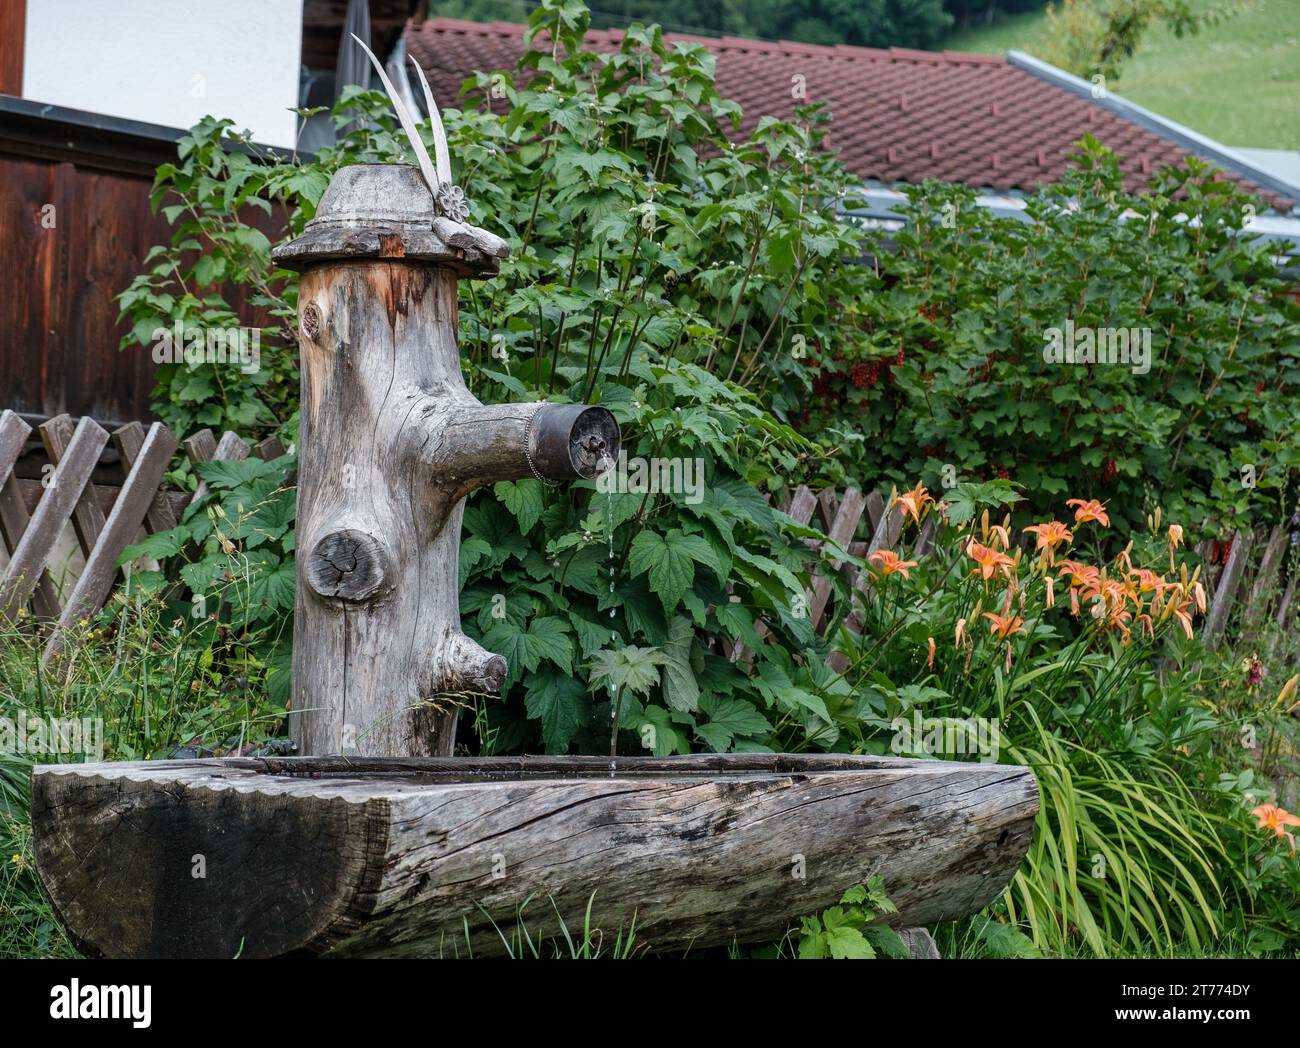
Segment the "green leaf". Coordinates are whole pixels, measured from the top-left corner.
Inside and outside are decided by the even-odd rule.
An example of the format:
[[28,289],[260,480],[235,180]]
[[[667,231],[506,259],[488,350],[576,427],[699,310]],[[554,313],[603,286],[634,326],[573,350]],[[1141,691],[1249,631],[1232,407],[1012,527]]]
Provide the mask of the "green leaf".
[[894,959],[909,959],[912,955],[896,930],[885,924],[874,924],[863,929],[863,935],[871,944],[887,957]]
[[709,724],[715,729],[721,729],[729,732],[734,736],[750,736],[765,735],[772,730],[770,723],[751,703],[732,697],[701,700],[700,708],[709,718]]
[[638,720],[631,724],[641,739],[643,747],[649,742],[649,748],[655,756],[663,757],[675,753],[685,754],[690,752],[689,740],[672,721],[670,713],[661,707],[655,706],[647,706]]
[[286,191],[298,194],[310,202],[313,206],[317,204],[328,186],[328,180],[323,172],[315,169],[301,169],[285,180],[284,187]]
[[192,594],[206,596],[211,592],[214,585],[225,573],[229,566],[224,557],[216,557],[199,562],[187,564],[181,567],[180,572],[181,579],[189,588]]
[[529,676],[525,704],[529,718],[541,720],[543,737],[548,753],[566,753],[576,733],[587,724],[590,714],[590,700],[581,682],[569,673],[559,674],[546,672]]
[[976,917],[971,924],[976,937],[984,943],[994,958],[1037,958],[1043,955],[1028,936],[1014,926],[1001,923],[988,917]]
[[666,659],[662,671],[662,686],[664,701],[674,710],[692,712],[697,708],[700,691],[691,663],[691,650],[694,639],[694,628],[690,620],[679,615],[671,621],[668,628],[668,636],[662,647]]
[[276,460],[266,461],[253,457],[240,460],[215,460],[195,463],[195,468],[199,475],[213,488],[234,488],[250,484],[257,480],[282,474],[283,465]]
[[466,536],[461,542],[459,554],[459,575],[458,588],[463,590],[468,577],[481,560],[490,556],[492,549],[485,539],[475,536]]
[[156,533],[147,537],[140,543],[126,547],[118,557],[116,562],[119,567],[129,561],[144,557],[159,560],[175,555],[188,543],[189,533],[187,528],[179,527]]
[[527,634],[529,647],[538,660],[544,658],[553,662],[567,673],[571,673],[574,654],[573,645],[565,621],[557,616],[549,616],[535,619],[530,623]]
[[763,643],[756,630],[753,616],[745,606],[737,601],[724,603],[717,606],[715,612],[719,624],[732,638],[741,640],[751,651],[759,650]]
[[500,482],[494,485],[494,492],[518,521],[521,534],[527,534],[540,517],[543,509],[543,494],[540,482],[532,477],[513,482]]
[[580,654],[584,657],[588,657],[603,649],[618,638],[618,632],[604,625],[590,620],[584,615],[570,608],[569,617],[577,635]]
[[852,927],[840,926],[826,929],[827,947],[832,959],[871,959],[876,957],[875,951],[862,932]]
[[573,645],[564,620],[554,616],[534,618],[524,630],[509,618],[497,622],[485,633],[483,644],[488,650],[497,652],[507,659],[509,670],[508,681],[513,682],[521,679],[523,673],[536,671],[544,658],[553,662],[566,673],[572,673]]
[[255,581],[249,594],[249,605],[262,609],[265,617],[276,611],[286,611],[293,608],[295,596],[296,575],[295,566],[292,561],[286,561],[273,570],[263,571]]
[[650,690],[660,679],[656,668],[663,665],[667,658],[659,649],[628,645],[619,649],[598,652],[592,662],[590,685],[594,687],[603,684],[615,694],[626,687],[643,696],[648,696]]
[[711,565],[713,561],[712,552],[707,542],[699,536],[684,535],[679,529],[673,529],[663,536],[647,529],[640,532],[632,543],[628,563],[634,577],[648,572],[651,587],[658,595],[666,615],[671,615],[680,603],[682,595],[693,582],[696,561]]

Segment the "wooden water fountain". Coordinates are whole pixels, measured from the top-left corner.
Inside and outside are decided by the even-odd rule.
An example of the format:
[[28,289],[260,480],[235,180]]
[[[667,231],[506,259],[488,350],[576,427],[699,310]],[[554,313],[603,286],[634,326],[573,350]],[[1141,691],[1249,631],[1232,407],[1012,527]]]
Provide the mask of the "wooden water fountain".
[[464,498],[479,484],[534,476],[555,482],[593,476],[618,454],[618,428],[608,410],[580,404],[481,405],[464,387],[457,346],[457,280],[492,276],[508,249],[503,239],[468,224],[430,99],[438,145],[436,168],[417,146],[421,165],[359,165],[338,172],[301,237],[275,250],[279,263],[302,269],[299,310],[302,381],[292,733],[303,756],[42,766],[33,773],[32,815],[39,873],[66,928],[90,954],[127,957],[404,956],[501,952],[519,917],[534,936],[581,924],[587,911],[609,941],[635,924],[638,941],[663,950],[776,939],[802,915],[833,905],[846,888],[879,873],[899,908],[896,924],[912,926],[964,915],[1000,893],[1026,852],[1039,800],[1028,769],[998,765],[830,755],[703,755],[675,758],[452,758],[456,713],[465,695],[498,692],[507,663],[461,633],[456,569]]

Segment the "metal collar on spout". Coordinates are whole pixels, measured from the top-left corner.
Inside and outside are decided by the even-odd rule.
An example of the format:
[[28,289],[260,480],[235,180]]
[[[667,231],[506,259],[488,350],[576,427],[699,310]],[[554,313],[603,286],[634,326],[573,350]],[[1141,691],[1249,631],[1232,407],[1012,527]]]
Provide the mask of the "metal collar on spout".
[[529,464],[540,480],[561,481],[580,479],[593,479],[613,466],[620,451],[620,431],[612,412],[603,407],[578,404],[543,404],[530,420],[527,437],[527,453]]

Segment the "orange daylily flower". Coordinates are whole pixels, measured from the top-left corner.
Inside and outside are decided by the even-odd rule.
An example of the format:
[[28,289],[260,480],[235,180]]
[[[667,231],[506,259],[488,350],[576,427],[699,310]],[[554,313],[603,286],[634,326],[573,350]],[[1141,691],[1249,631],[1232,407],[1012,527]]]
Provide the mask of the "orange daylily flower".
[[1099,570],[1095,567],[1071,560],[1062,560],[1058,566],[1058,572],[1062,577],[1069,575],[1069,584],[1071,588],[1075,588],[1090,585],[1095,585],[1099,576]]
[[933,503],[934,499],[926,491],[923,485],[919,482],[912,490],[901,494],[895,494],[891,502],[891,506],[901,506],[907,515],[911,517],[916,523],[920,523],[922,511],[927,503]]
[[1075,520],[1077,524],[1095,521],[1099,523],[1104,527],[1109,527],[1110,523],[1105,504],[1095,499],[1086,500],[1078,499],[1068,499],[1066,505],[1076,507]]
[[927,668],[932,670],[936,654],[936,642],[934,636],[928,637],[928,649]]
[[1155,592],[1158,596],[1170,585],[1163,577],[1156,573],[1147,569],[1137,569],[1135,573],[1139,593]]
[[966,619],[962,618],[957,620],[955,628],[955,648],[959,651],[968,641],[966,634]]
[[1036,549],[1043,552],[1044,556],[1049,564],[1053,563],[1055,548],[1062,543],[1072,543],[1073,535],[1070,529],[1063,523],[1054,520],[1047,523],[1034,525],[1024,528],[1024,532],[1036,535]]
[[1023,625],[1024,619],[1018,616],[1000,615],[990,612],[985,612],[984,617],[990,620],[990,631],[999,640],[1004,640],[1013,634],[1026,632]]
[[1189,640],[1193,637],[1192,618],[1192,599],[1181,585],[1176,584],[1172,587],[1174,591],[1161,614],[1161,622],[1172,616],[1177,619]]
[[918,561],[903,561],[896,552],[889,550],[877,550],[868,557],[869,562],[877,564],[880,568],[883,577],[895,573],[901,574],[905,579],[909,577],[908,569],[917,565]]
[[997,570],[1009,578],[1009,570],[1014,564],[1013,560],[1003,553],[999,552],[972,539],[967,548],[967,555],[976,561],[982,578],[987,581]]
[[1128,645],[1130,638],[1130,629],[1128,624],[1132,614],[1123,603],[1109,603],[1103,602],[1095,605],[1093,611],[1094,616],[1102,620],[1102,625],[1105,629],[1118,630],[1122,635],[1124,644]]
[[1084,600],[1099,599],[1106,608],[1121,607],[1129,600],[1136,600],[1136,593],[1132,584],[1099,576],[1081,588],[1080,595]]
[[1300,826],[1300,818],[1288,812],[1274,804],[1269,803],[1258,806],[1250,813],[1259,819],[1259,828],[1271,830],[1277,838],[1285,838],[1289,841],[1291,854],[1295,855],[1296,847],[1294,836],[1284,828],[1288,826]]
[[1170,524],[1167,532],[1170,558],[1170,571],[1173,572],[1175,567],[1174,552],[1183,542],[1183,529],[1181,525]]

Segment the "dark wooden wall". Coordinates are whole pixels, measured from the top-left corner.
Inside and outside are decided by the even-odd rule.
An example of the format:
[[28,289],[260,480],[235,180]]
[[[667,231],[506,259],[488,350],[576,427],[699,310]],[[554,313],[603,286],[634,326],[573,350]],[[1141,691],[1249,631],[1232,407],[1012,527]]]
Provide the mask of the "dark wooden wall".
[[[29,416],[90,415],[105,424],[152,419],[150,404],[156,368],[147,347],[118,348],[130,325],[120,320],[116,297],[142,271],[149,248],[169,240],[172,227],[150,208],[149,197],[157,165],[175,159],[177,130],[64,109],[0,94],[0,409],[9,408]],[[247,304],[244,290],[226,284],[220,290],[246,324],[268,325],[269,315]],[[284,231],[284,216],[272,218],[252,209],[242,217],[276,241]],[[54,205],[52,229],[42,223],[45,205]]]
[[25,34],[26,0],[0,0],[0,93],[21,95]]
[[[156,133],[133,133],[129,122],[90,117],[88,122],[75,122],[68,114],[19,99],[0,98],[0,406],[36,415],[87,414],[106,422],[147,418],[155,367],[146,348],[117,349],[128,324],[119,321],[116,297],[141,269],[147,250],[169,236],[166,220],[150,211],[149,196],[155,165],[174,155],[174,144]],[[53,205],[53,229],[41,224],[45,205]]]

